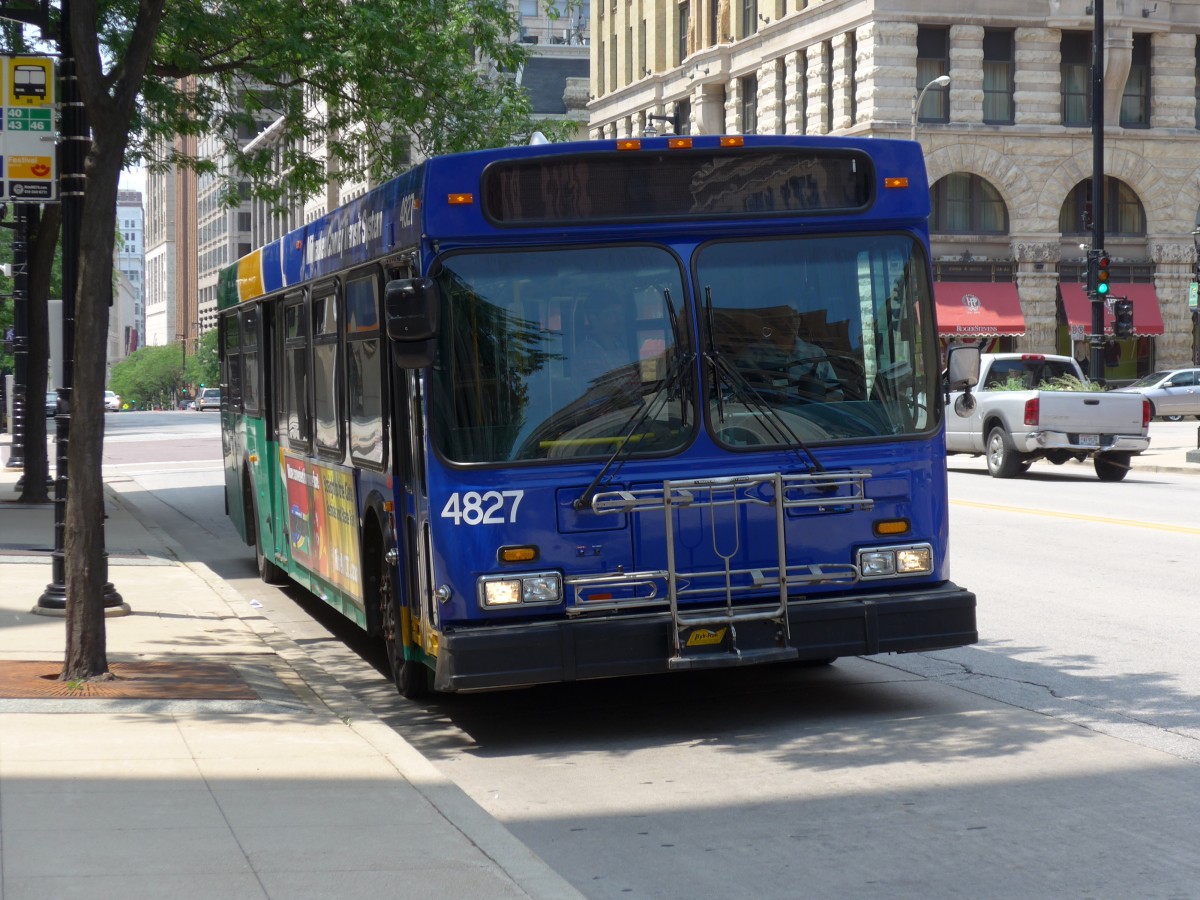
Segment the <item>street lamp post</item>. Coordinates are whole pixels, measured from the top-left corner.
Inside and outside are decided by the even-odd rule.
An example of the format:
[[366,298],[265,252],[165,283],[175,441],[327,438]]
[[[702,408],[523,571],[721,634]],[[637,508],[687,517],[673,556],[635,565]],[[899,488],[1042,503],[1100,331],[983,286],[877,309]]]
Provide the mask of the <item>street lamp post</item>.
[[912,110],[910,139],[914,141],[917,139],[917,134],[918,116],[921,104],[926,92],[935,87],[940,89],[944,88],[950,84],[951,79],[949,75],[941,75],[927,83],[915,96]]
[[[648,122],[647,131],[653,131],[657,135],[657,131],[654,126],[654,122],[660,122],[671,125],[673,134],[679,134],[679,129],[676,117],[663,115],[649,114],[646,117]],[[645,136],[654,136],[647,133]]]

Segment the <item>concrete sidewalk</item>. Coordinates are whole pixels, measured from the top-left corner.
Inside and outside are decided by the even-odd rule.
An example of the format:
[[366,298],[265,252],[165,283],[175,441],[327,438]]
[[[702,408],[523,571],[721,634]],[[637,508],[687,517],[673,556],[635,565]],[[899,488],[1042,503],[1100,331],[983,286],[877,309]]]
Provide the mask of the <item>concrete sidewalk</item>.
[[111,575],[132,614],[105,619],[111,669],[125,677],[114,685],[68,685],[56,680],[64,653],[64,619],[30,613],[53,576],[46,548],[53,542],[53,507],[17,504],[15,486],[21,470],[0,468],[0,846],[0,899],[55,898],[379,898],[571,898],[583,896],[485,812],[210,571],[156,529],[147,529],[116,492],[106,490],[106,537]]

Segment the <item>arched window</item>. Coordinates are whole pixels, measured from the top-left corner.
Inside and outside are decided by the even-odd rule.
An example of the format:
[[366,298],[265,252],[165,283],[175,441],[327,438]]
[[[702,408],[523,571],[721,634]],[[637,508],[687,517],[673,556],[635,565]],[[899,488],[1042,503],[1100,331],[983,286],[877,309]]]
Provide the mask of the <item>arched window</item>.
[[938,180],[931,188],[931,207],[930,232],[946,234],[1006,234],[1008,230],[1007,208],[999,193],[989,182],[977,175],[966,173],[953,173]]
[[[1146,235],[1146,219],[1144,209],[1136,193],[1125,183],[1114,177],[1106,176],[1105,181],[1103,230],[1107,235],[1142,236]],[[1092,229],[1092,182],[1090,178],[1078,183],[1068,196],[1061,209],[1059,227],[1063,234],[1069,235],[1090,233]]]

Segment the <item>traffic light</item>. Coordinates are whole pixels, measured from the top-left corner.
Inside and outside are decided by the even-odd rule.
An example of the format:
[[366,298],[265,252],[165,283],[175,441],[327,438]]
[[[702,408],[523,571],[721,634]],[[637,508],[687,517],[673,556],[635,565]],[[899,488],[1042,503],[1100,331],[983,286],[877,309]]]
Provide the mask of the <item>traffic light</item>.
[[1133,313],[1133,301],[1125,298],[1120,298],[1113,301],[1113,328],[1114,336],[1120,338],[1128,338],[1134,335]]
[[1102,250],[1098,252],[1096,260],[1096,279],[1095,292],[1098,297],[1102,299],[1108,295],[1110,289],[1109,276],[1109,258]]

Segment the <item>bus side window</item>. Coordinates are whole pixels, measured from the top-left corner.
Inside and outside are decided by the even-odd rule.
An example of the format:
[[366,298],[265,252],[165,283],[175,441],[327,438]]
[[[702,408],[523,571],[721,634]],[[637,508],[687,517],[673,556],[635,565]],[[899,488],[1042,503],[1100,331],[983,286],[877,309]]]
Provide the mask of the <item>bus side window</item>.
[[313,367],[312,376],[314,400],[313,434],[318,451],[324,455],[337,458],[342,455],[339,353],[338,305],[336,284],[315,290],[312,302]]
[[384,427],[384,386],[381,347],[378,278],[373,276],[348,280],[345,289],[346,314],[344,327],[346,337],[347,393],[350,451],[356,461],[380,467],[385,463],[386,435]]
[[252,414],[259,414],[261,410],[261,375],[259,371],[258,334],[258,309],[253,306],[244,310],[242,314],[241,342],[242,348],[242,366],[241,393],[245,411]]
[[286,426],[284,433],[293,449],[309,450],[312,434],[309,378],[309,351],[307,305],[304,301],[288,304],[284,310],[283,407]]

